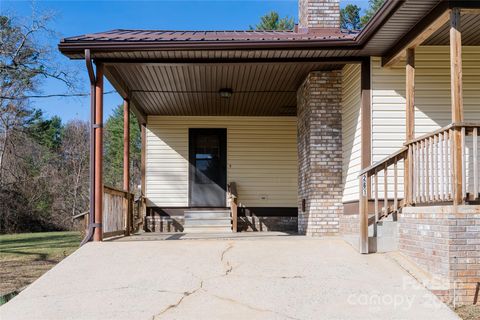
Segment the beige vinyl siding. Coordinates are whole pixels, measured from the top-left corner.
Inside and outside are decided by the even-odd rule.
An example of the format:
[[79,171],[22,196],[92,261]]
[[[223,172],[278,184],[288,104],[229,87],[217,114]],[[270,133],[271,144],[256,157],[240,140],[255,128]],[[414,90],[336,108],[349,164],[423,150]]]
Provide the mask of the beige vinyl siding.
[[297,166],[296,117],[195,117],[149,116],[147,125],[146,194],[149,206],[170,207],[188,207],[188,128],[227,128],[227,182],[236,182],[239,195],[239,201],[241,205],[252,207],[297,207]]
[[361,68],[360,64],[353,64],[351,65],[346,65],[343,70],[342,93],[342,135],[343,163],[343,183],[344,187],[343,194],[343,202],[358,200],[358,176],[361,166]]
[[[373,58],[372,63],[372,161],[377,162],[399,149],[405,143],[405,65],[403,61],[392,68],[382,68],[380,58]],[[417,137],[435,130],[451,123],[450,66],[449,46],[421,46],[416,51],[415,107],[415,133]],[[480,120],[480,47],[463,47],[463,85],[465,120]],[[380,178],[380,195],[383,190],[383,178]],[[393,190],[393,179],[390,180],[389,190]],[[402,184],[398,190],[403,191]],[[392,178],[393,173],[388,173]]]

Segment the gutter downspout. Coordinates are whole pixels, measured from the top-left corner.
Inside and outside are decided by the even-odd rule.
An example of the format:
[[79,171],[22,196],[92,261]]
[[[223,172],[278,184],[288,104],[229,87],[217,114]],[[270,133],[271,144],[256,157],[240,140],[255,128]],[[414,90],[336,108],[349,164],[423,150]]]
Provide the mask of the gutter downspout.
[[94,233],[95,221],[94,213],[95,195],[94,191],[95,179],[95,165],[94,161],[95,157],[95,135],[94,131],[95,117],[95,88],[96,80],[94,72],[89,49],[85,49],[85,57],[86,65],[89,77],[91,89],[91,107],[90,130],[90,155],[89,159],[90,169],[90,193],[89,216],[89,221],[87,234],[80,244],[82,246],[89,241],[91,241]]

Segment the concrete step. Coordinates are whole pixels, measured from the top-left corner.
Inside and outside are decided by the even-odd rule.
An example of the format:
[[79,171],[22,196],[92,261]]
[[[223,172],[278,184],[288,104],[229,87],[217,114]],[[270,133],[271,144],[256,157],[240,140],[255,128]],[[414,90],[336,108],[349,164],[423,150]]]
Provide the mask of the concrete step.
[[232,232],[231,227],[230,225],[226,226],[220,225],[203,225],[199,226],[185,226],[183,232],[184,233],[228,233]]
[[188,210],[184,212],[185,218],[186,219],[209,219],[226,218],[230,218],[230,211],[228,210]]
[[185,211],[185,215],[184,230],[185,233],[220,233],[231,232],[231,223],[230,210],[226,209],[194,209]]
[[[371,252],[390,252],[398,250],[398,222],[391,220],[383,220],[378,222],[375,229],[374,225],[369,225],[369,247]],[[376,238],[374,236],[376,230]]]
[[231,218],[225,218],[221,217],[223,218],[189,218],[185,219],[185,225],[186,227],[191,226],[212,225],[225,226],[230,226],[231,224]]

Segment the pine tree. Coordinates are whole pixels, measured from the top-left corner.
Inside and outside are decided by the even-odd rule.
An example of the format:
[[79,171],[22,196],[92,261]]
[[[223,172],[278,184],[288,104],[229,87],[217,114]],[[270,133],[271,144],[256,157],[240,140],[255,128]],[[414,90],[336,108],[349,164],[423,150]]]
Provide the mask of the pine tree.
[[380,8],[383,4],[384,4],[385,0],[369,0],[369,9],[367,9],[365,13],[361,18],[361,27],[363,28],[370,20]]
[[278,13],[272,10],[271,12],[261,17],[261,22],[254,27],[250,26],[251,30],[293,30],[295,25],[294,23],[294,19],[288,17],[280,18]]
[[[105,127],[104,164],[104,176],[105,184],[109,185],[113,187],[122,188],[123,170],[123,105],[119,105],[114,111],[107,121]],[[132,175],[131,180],[132,181],[131,188],[132,188],[139,183],[141,145],[141,140],[140,129],[137,120],[133,114],[130,115],[130,150],[131,166],[130,171]]]
[[361,28],[360,17],[360,12],[361,8],[356,5],[348,4],[345,8],[341,9],[341,13],[340,17],[341,23],[341,27],[342,29],[353,30],[360,30]]

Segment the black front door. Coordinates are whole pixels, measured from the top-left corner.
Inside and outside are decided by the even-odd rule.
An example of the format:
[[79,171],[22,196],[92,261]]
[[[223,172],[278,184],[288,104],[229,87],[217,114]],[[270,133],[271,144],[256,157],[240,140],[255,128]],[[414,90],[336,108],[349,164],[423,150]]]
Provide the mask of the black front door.
[[189,129],[189,201],[191,207],[226,207],[226,129]]

